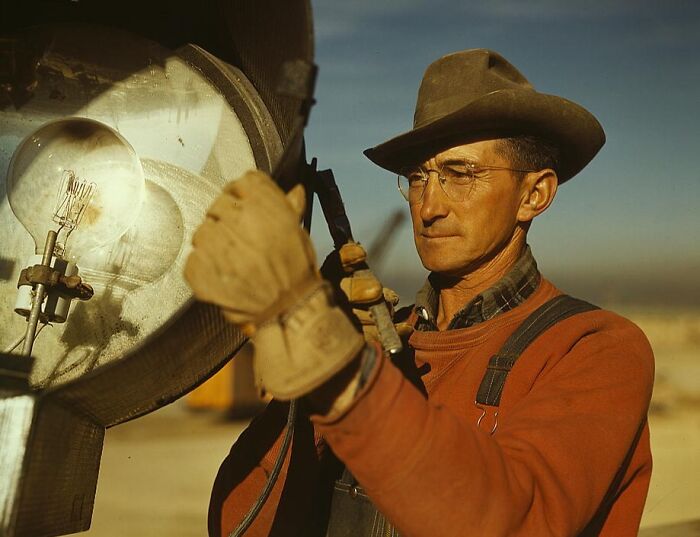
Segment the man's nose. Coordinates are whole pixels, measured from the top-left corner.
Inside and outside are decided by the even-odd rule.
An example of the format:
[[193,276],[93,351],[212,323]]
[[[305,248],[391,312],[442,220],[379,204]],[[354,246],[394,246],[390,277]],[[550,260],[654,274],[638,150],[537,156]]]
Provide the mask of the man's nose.
[[426,184],[421,203],[420,215],[423,222],[429,222],[447,215],[449,211],[449,201],[440,183],[440,179],[437,172],[431,170]]

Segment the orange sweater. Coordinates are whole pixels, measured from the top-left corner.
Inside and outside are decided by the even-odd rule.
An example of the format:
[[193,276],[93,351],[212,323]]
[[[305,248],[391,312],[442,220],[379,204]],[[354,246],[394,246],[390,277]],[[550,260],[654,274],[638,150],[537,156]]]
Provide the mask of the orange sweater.
[[[636,535],[650,479],[651,463],[648,427],[644,424],[653,382],[653,356],[646,338],[634,324],[608,311],[594,311],[576,315],[557,324],[529,346],[510,373],[501,401],[496,432],[489,434],[495,416],[489,414],[478,429],[476,424],[481,412],[473,402],[488,361],[526,316],[560,291],[544,279],[532,296],[515,309],[472,327],[442,332],[414,332],[409,343],[415,348],[417,365],[430,364],[430,372],[422,377],[429,395],[428,400],[390,363],[382,358],[365,388],[348,411],[332,422],[315,416],[316,450],[311,425],[303,423],[295,436],[290,461],[259,519],[246,535],[294,535],[329,492],[323,466],[317,462],[320,434],[364,487],[379,510],[387,516],[404,537],[485,535],[492,536],[576,536],[581,534],[598,509],[629,449],[641,422],[644,427],[600,535],[620,537]],[[274,405],[242,436],[223,465],[214,488],[210,516],[210,530],[215,536],[220,528],[225,536],[240,520],[258,494],[273,460],[285,416]]]

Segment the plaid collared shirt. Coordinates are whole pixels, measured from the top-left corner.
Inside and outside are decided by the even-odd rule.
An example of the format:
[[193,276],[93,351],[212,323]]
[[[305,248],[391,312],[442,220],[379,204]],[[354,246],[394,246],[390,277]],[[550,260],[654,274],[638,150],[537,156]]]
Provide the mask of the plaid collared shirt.
[[[447,330],[469,327],[492,318],[514,308],[526,300],[536,289],[540,281],[541,277],[529,246],[527,246],[524,253],[505,276],[491,287],[479,294],[454,315],[448,326]],[[437,331],[436,316],[439,300],[439,292],[433,285],[429,276],[423,287],[417,294],[415,308],[418,318],[414,329],[422,331]]]

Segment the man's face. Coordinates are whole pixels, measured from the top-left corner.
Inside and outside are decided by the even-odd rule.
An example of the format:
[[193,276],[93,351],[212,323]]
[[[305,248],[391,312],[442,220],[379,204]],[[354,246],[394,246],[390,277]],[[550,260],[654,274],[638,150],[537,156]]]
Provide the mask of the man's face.
[[[512,239],[518,223],[517,215],[521,200],[520,183],[511,170],[485,170],[475,174],[460,202],[449,198],[439,183],[438,174],[434,171],[429,171],[429,179],[421,200],[410,205],[415,244],[425,269],[455,277],[459,277],[471,272],[493,257]],[[437,170],[452,163],[463,161],[479,166],[510,167],[510,163],[495,151],[497,140],[487,140],[454,147],[437,154],[420,166],[426,170]]]

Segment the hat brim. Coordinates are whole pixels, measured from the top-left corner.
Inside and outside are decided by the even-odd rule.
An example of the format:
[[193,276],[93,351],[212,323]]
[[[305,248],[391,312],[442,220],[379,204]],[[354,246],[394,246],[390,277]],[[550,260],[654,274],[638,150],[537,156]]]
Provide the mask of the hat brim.
[[558,146],[561,152],[558,174],[559,182],[563,183],[578,173],[593,159],[605,142],[605,135],[601,125],[591,113],[581,106],[566,99],[533,91],[514,89],[505,89],[488,93],[450,114],[420,126],[363,152],[367,157],[382,168],[398,173],[406,166],[422,161],[436,153],[453,146],[478,140],[508,137],[519,135],[532,135],[544,138]]

